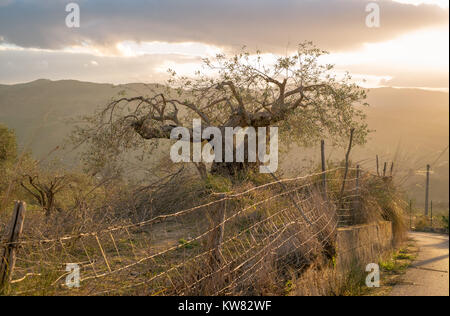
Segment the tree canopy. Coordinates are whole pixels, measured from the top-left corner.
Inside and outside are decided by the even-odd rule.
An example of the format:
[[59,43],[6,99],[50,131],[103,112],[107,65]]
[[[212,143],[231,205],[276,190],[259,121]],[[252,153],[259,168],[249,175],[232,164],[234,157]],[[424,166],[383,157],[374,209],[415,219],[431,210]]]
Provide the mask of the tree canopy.
[[252,54],[245,50],[234,56],[218,55],[212,59],[204,59],[203,68],[192,76],[178,76],[175,70],[168,70],[171,76],[166,85],[149,88],[149,95],[132,96],[122,95],[114,99],[95,115],[87,118],[88,125],[77,129],[74,140],[79,143],[88,142],[91,146],[90,159],[102,148],[102,156],[115,157],[117,153],[138,148],[150,151],[159,145],[158,139],[168,139],[173,128],[180,126],[192,128],[192,118],[201,119],[202,128],[213,127],[255,127],[278,126],[280,130],[280,138],[284,144],[311,145],[326,137],[335,144],[339,144],[348,139],[350,129],[355,129],[354,138],[355,143],[364,143],[368,132],[364,113],[358,105],[365,105],[366,91],[353,82],[349,73],[340,74],[333,65],[321,63],[321,57],[328,53],[317,48],[310,41],[299,45],[297,52],[290,56],[272,58],[259,52]]

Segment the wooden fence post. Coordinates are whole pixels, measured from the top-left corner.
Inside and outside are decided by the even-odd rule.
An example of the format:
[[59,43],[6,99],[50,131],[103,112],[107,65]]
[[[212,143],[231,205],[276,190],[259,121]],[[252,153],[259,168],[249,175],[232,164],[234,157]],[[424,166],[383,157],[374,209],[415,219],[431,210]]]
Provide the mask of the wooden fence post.
[[359,187],[360,173],[361,171],[359,163],[356,168],[356,192],[359,193]]
[[[338,211],[337,209],[338,215],[338,219],[340,215],[341,217],[345,215],[344,204],[345,204],[344,199],[344,194],[347,178],[349,166],[349,158],[353,140],[354,128],[350,130],[350,137],[349,144],[345,157],[345,167],[343,179],[342,184],[340,191],[338,203]],[[348,220],[348,219],[344,221],[341,225],[349,225]],[[350,206],[351,208],[351,203]]]
[[16,259],[16,255],[17,243],[19,239],[22,232],[26,208],[26,202],[16,201],[8,234],[6,240],[6,244],[2,252],[2,256],[0,258],[0,293],[4,293],[9,289],[9,285],[11,281]]
[[321,140],[321,162],[322,176],[323,188],[323,192],[324,200],[327,201],[327,187],[326,170],[325,151],[325,141],[323,140]]
[[387,162],[384,162],[383,175],[384,178],[386,175],[387,166]]
[[346,153],[345,160],[345,167],[343,180],[340,193],[340,200],[341,198],[342,200],[345,187],[347,177],[349,166],[349,158],[353,140],[354,128],[350,130],[350,136],[349,145]]
[[217,227],[213,233],[212,242],[211,247],[213,248],[212,255],[213,257],[211,261],[212,265],[216,268],[220,267],[222,261],[221,250],[222,245],[224,236],[225,225],[226,213],[226,194],[221,194],[219,198],[224,199],[219,205],[218,209],[213,216],[213,224],[212,222],[213,227]]
[[412,230],[412,201],[411,199],[409,203],[410,215],[410,230]]
[[429,200],[429,191],[430,173],[430,166],[428,163],[427,167],[426,178],[426,185],[425,202],[425,216],[428,216]]
[[390,175],[392,178],[393,174],[394,166],[394,162],[391,162]]
[[223,260],[221,252],[222,245],[224,237],[226,214],[226,204],[227,206],[226,194],[220,194],[218,199],[223,199],[223,201],[217,204],[216,208],[212,211],[212,220],[211,224],[212,228],[211,235],[209,242],[209,248],[211,252],[209,259],[208,259],[211,270],[211,274],[205,281],[203,289],[203,294],[206,295],[214,292],[218,289],[222,288],[224,281],[223,274],[219,272],[223,264]]
[[359,163],[356,167],[356,174],[355,189],[355,193],[356,197],[355,198],[353,220],[353,224],[355,224],[355,219],[357,218],[355,213],[360,211],[360,177],[361,171]]
[[430,206],[430,220],[431,230],[433,227],[433,202],[431,199]]
[[376,163],[377,175],[380,176],[379,167],[379,158],[377,154],[376,157]]

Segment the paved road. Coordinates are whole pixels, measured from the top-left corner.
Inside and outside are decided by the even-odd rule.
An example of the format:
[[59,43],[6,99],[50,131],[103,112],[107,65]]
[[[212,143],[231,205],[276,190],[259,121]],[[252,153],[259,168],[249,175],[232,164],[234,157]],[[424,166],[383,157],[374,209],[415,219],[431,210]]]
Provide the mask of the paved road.
[[411,237],[416,240],[419,248],[419,253],[417,259],[407,271],[403,277],[402,282],[394,287],[390,295],[393,296],[449,296],[449,239],[448,235],[443,235],[428,233],[410,233]]

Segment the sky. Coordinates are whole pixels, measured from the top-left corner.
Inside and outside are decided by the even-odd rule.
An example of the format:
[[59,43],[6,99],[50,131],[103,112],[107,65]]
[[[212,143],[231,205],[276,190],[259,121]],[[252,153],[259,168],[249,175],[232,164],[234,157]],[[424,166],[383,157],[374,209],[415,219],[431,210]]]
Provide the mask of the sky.
[[[317,46],[331,53],[322,60],[336,64],[337,72],[350,71],[357,82],[367,87],[388,86],[448,90],[449,29],[448,0],[244,0],[127,0],[80,0],[76,1],[54,0],[0,0],[0,84],[26,82],[42,78],[54,80],[67,79],[118,84],[133,82],[163,82],[167,77],[167,69],[171,68],[182,74],[190,75],[200,67],[201,59],[220,53],[231,54],[245,45],[251,51],[261,50],[269,59],[294,52],[297,44],[307,40],[313,41]],[[80,26],[69,28],[66,24],[66,5],[72,2],[80,7]],[[366,22],[367,16],[374,12],[365,10],[370,3],[376,3],[379,9],[379,27],[369,27]]]

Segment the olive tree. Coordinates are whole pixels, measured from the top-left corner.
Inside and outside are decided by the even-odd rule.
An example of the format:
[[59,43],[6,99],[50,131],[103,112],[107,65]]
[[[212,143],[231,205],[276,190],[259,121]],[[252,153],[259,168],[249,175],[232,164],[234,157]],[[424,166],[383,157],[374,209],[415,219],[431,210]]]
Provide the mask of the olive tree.
[[[201,119],[202,128],[215,127],[222,129],[226,127],[264,127],[279,126],[280,138],[285,145],[295,143],[306,146],[316,143],[320,138],[326,138],[338,144],[347,139],[350,130],[354,129],[354,142],[363,144],[368,133],[364,113],[358,105],[365,105],[366,91],[351,81],[349,73],[339,74],[332,65],[321,63],[321,56],[328,53],[317,48],[311,42],[300,44],[296,53],[289,56],[272,58],[259,52],[252,54],[245,50],[232,57],[220,54],[211,59],[204,59],[202,70],[196,72],[194,76],[180,76],[173,70],[169,70],[170,76],[167,85],[149,88],[151,94],[134,96],[121,95],[111,101],[96,115],[87,118],[88,125],[79,128],[75,134],[75,141],[79,143],[88,142],[91,146],[87,155],[92,165],[101,161],[100,165],[111,164],[120,152],[140,148],[148,152],[153,152],[163,139],[169,139],[173,129],[180,126],[192,129],[192,119]],[[214,163],[210,172],[232,173],[249,165],[245,162],[240,164],[234,163]],[[197,163],[198,170],[204,177],[206,170],[204,163]]]

